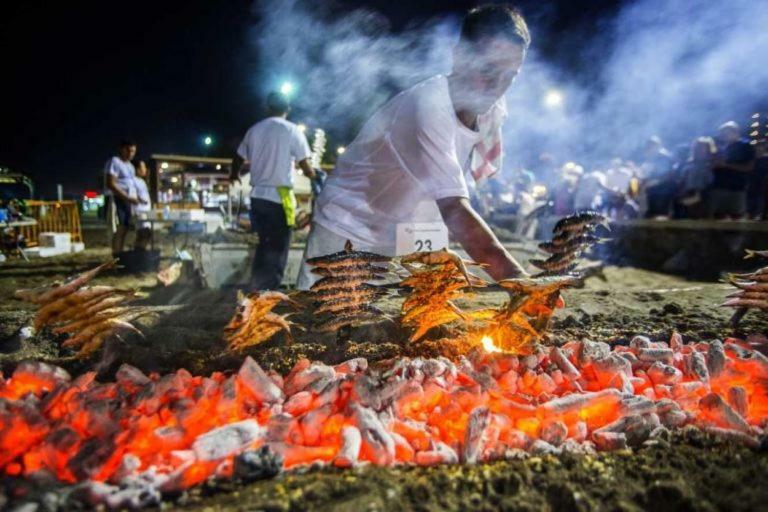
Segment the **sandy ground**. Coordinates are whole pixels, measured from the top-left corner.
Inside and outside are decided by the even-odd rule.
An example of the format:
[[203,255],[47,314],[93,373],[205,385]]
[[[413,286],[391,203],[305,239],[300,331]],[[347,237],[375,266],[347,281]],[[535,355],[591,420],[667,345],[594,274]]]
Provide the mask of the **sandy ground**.
[[[768,510],[768,488],[761,483],[768,467],[767,454],[729,446],[712,447],[713,440],[692,434],[670,444],[627,453],[602,454],[596,457],[529,458],[524,460],[469,467],[394,469],[370,468],[344,472],[327,470],[288,474],[275,480],[243,486],[230,483],[203,486],[182,495],[176,505],[198,510],[390,510],[496,509],[519,510]],[[73,256],[29,261],[11,260],[0,265],[0,370],[7,374],[22,359],[40,359],[62,366],[75,375],[94,368],[106,379],[125,361],[147,371],[169,372],[184,366],[194,374],[236,369],[247,353],[265,367],[285,372],[301,357],[334,363],[358,355],[375,362],[397,356],[450,352],[434,342],[404,344],[405,334],[392,322],[354,329],[350,340],[338,342],[334,335],[297,334],[293,345],[280,336],[236,355],[227,351],[220,332],[234,311],[236,290],[215,291],[198,289],[188,280],[166,288],[157,285],[154,275],[104,274],[94,282],[138,289],[147,295],[138,302],[157,307],[158,313],[139,324],[145,334],[110,343],[93,360],[77,360],[46,331],[21,342],[17,332],[30,321],[34,308],[11,298],[15,289],[41,285],[93,266],[109,257],[106,248],[95,248]],[[721,283],[694,282],[633,268],[607,267],[604,280],[592,277],[584,288],[566,291],[566,307],[555,315],[549,343],[584,337],[622,344],[637,333],[666,340],[674,329],[688,340],[707,340],[734,335],[768,336],[768,318],[750,311],[737,334],[726,325],[731,312],[717,307],[729,288]],[[480,307],[502,304],[507,294],[492,291],[479,293],[472,302]],[[386,313],[396,315],[401,299],[395,293],[379,304]],[[306,313],[295,318],[298,323],[310,321]]]

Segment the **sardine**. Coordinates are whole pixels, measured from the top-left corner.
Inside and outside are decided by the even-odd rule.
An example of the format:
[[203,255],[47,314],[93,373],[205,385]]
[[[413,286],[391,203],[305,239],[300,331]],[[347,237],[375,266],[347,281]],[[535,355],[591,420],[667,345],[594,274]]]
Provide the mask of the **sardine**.
[[378,313],[371,311],[360,310],[350,314],[336,316],[325,322],[315,326],[314,330],[320,332],[329,332],[336,331],[345,326],[352,326],[364,323],[369,323],[381,319],[389,319],[379,311]]
[[71,293],[83,286],[94,278],[97,274],[103,270],[114,267],[118,260],[114,259],[95,268],[84,272],[67,282],[62,284],[51,287],[47,287],[32,289],[26,289],[18,290],[13,294],[16,298],[37,304],[46,304]]
[[325,277],[315,282],[310,288],[311,291],[319,292],[325,290],[332,290],[344,288],[355,288],[367,283],[367,281],[371,281],[384,279],[384,275],[373,273],[369,273],[369,274],[352,278],[343,276],[337,277]]
[[364,263],[389,262],[392,258],[387,256],[365,251],[355,251],[352,246],[351,241],[347,240],[344,250],[327,255],[307,259],[307,263],[312,266],[330,268],[344,267]]
[[559,254],[567,252],[579,250],[599,242],[600,238],[591,234],[585,234],[576,236],[561,243],[549,242],[543,242],[538,245],[539,249],[551,254]]
[[749,307],[768,310],[768,300],[761,300],[741,298],[732,298],[721,304],[721,306],[730,307]]
[[568,253],[547,259],[548,260],[531,259],[530,263],[538,268],[546,271],[555,272],[559,271],[569,266],[580,255],[580,251],[575,253]]
[[311,272],[317,275],[328,277],[343,277],[351,279],[356,278],[364,278],[364,277],[372,274],[379,275],[385,274],[389,271],[387,268],[378,265],[361,263],[356,263],[349,266],[329,268],[327,267],[320,267],[312,268]]
[[581,282],[581,277],[568,275],[566,276],[554,276],[530,278],[518,278],[502,280],[497,283],[501,287],[513,292],[527,295],[536,293],[549,294],[566,287],[575,286]]
[[609,230],[608,219],[600,213],[590,210],[577,212],[558,221],[552,230],[555,235],[567,231],[579,231],[583,229],[587,226],[593,226],[602,225]]
[[768,258],[768,250],[755,250],[745,249],[746,255],[743,259],[748,259],[756,257]]

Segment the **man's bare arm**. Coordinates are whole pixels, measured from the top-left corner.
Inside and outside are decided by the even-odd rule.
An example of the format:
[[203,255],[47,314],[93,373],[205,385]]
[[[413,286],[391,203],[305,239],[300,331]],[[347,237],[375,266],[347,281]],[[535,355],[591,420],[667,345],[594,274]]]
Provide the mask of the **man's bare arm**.
[[437,203],[444,221],[453,237],[458,240],[473,260],[490,265],[487,271],[495,280],[527,275],[522,267],[506,250],[482,218],[475,212],[466,198],[453,197],[438,200]]
[[133,198],[127,195],[123,189],[117,184],[117,180],[114,175],[108,174],[107,177],[107,187],[112,191],[115,196],[125,202],[135,204],[139,204],[139,200],[137,198]]
[[311,167],[308,157],[298,162],[298,166],[302,171],[305,176],[310,179],[314,179],[316,176],[316,171]]

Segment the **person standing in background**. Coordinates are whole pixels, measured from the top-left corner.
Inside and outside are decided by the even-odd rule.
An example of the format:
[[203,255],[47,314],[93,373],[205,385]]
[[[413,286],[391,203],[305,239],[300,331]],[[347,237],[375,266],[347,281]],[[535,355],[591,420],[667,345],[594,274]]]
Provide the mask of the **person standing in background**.
[[663,147],[661,139],[654,135],[645,143],[645,158],[641,166],[643,173],[642,179],[647,200],[647,209],[644,216],[650,218],[661,216],[669,216],[677,187],[674,170],[674,161],[668,150]]
[[148,188],[146,181],[148,174],[148,169],[144,161],[138,160],[135,165],[135,185],[137,198],[139,203],[133,205],[133,214],[136,226],[136,239],[134,244],[134,248],[140,250],[146,250],[152,235],[150,223],[142,220],[151,210],[151,201]]
[[116,256],[123,251],[126,236],[131,224],[133,215],[132,207],[140,203],[136,193],[135,182],[135,170],[131,161],[136,155],[137,145],[131,141],[125,140],[120,143],[117,156],[113,156],[105,165],[105,177],[107,192],[109,196],[109,210],[111,214],[110,222],[116,224],[112,238],[112,255]]
[[747,141],[742,139],[739,125],[733,121],[729,121],[720,126],[718,135],[719,151],[713,167],[713,183],[708,196],[708,218],[743,218],[747,211],[747,189],[753,169],[755,156],[755,148]]
[[268,94],[267,103],[268,117],[252,126],[245,135],[233,159],[230,181],[239,180],[240,171],[246,163],[250,171],[251,196],[250,219],[252,232],[258,234],[258,245],[252,266],[251,288],[255,290],[276,289],[281,284],[287,262],[292,228],[295,222],[296,199],[293,190],[293,170],[295,161],[307,178],[316,179],[316,174],[309,162],[311,153],[306,137],[297,125],[287,120],[290,105],[284,95],[274,92]]
[[705,195],[712,182],[713,177],[712,172],[717,150],[714,140],[710,137],[699,137],[692,142],[688,159],[682,166],[682,181],[676,203],[676,210],[681,218],[690,218],[695,219],[704,217],[706,201]]
[[749,217],[756,220],[768,220],[768,140],[762,140],[755,145],[755,152],[754,171],[748,184],[747,197],[747,205]]

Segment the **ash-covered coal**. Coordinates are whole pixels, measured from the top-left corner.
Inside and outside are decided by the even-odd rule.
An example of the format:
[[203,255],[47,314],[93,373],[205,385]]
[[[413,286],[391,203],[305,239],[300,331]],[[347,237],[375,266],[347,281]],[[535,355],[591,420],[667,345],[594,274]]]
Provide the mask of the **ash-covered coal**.
[[[237,373],[194,376],[183,369],[161,377],[124,365],[113,382],[97,383],[92,372],[73,379],[60,368],[33,362],[20,365],[8,379],[0,379],[0,471],[17,487],[47,474],[52,482],[76,485],[78,499],[115,508],[139,508],[155,504],[163,498],[211,479],[250,481],[275,475],[282,469],[319,466],[472,464],[532,454],[589,453],[670,442],[682,428],[759,449],[768,417],[768,359],[738,340],[685,344],[676,333],[667,344],[636,335],[627,346],[610,347],[603,342],[575,341],[522,356],[476,350],[455,362],[447,359],[398,359],[384,369],[369,369],[366,359],[354,359],[335,366],[302,360],[285,376],[265,371],[249,357]],[[16,502],[18,495],[6,492]]]

